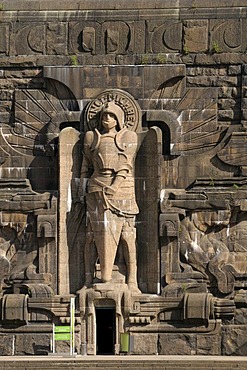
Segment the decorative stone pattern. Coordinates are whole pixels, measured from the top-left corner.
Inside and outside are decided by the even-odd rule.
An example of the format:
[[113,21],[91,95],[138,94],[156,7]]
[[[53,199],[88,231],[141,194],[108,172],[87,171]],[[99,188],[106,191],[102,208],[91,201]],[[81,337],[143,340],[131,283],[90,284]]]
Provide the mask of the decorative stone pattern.
[[[70,325],[70,297],[76,297],[76,353],[98,354],[99,348],[97,309],[113,316],[109,328],[112,355],[121,353],[122,334],[130,334],[130,354],[219,355],[246,355],[247,266],[246,233],[247,218],[246,189],[247,184],[246,143],[247,101],[246,0],[232,2],[219,0],[146,1],[80,0],[75,2],[38,0],[2,0],[0,6],[0,264],[1,305],[0,355],[45,354],[49,352],[53,325]],[[110,269],[112,280],[101,283],[106,269],[100,260],[95,259],[90,273],[94,275],[87,285],[88,249],[96,241],[88,227],[89,203],[82,203],[78,193],[83,157],[83,142],[97,126],[102,107],[113,100],[124,113],[125,119],[123,126],[130,133],[121,139],[116,135],[111,141],[132,168],[137,202],[139,209],[135,224],[136,232],[127,235],[132,246],[131,259],[121,248],[113,253]],[[127,287],[128,268],[134,260],[137,267],[135,289]],[[69,344],[60,342],[56,347],[59,352],[69,351]],[[130,164],[125,149],[133,146],[135,150]],[[93,152],[99,142],[90,143]],[[108,244],[99,240],[107,252]],[[94,201],[95,209],[101,205]],[[89,235],[93,240],[87,245]],[[107,153],[109,159],[114,150]]]

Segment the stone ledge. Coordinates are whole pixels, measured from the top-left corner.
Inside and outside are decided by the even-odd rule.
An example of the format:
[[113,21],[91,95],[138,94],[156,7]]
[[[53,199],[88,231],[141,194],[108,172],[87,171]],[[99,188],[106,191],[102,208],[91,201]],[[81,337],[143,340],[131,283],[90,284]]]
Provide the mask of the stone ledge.
[[231,369],[246,370],[247,361],[246,357],[236,356],[231,357],[221,356],[165,356],[161,355],[157,356],[153,355],[147,356],[125,356],[80,356],[72,357],[58,354],[55,356],[15,356],[14,358],[11,356],[1,356],[0,369],[9,370],[17,370],[37,369],[41,370],[58,369],[78,369],[82,370],[91,369],[104,369],[109,368],[112,370],[126,369],[126,368],[135,370],[154,369],[178,370],[182,368],[185,370],[194,369],[206,370]]
[[164,9],[173,8],[177,9],[186,8],[195,11],[205,8],[231,8],[246,7],[246,0],[235,0],[230,7],[228,0],[182,0],[178,1],[170,0],[152,0],[154,1],[147,0],[137,1],[121,0],[117,1],[111,0],[80,0],[73,2],[66,0],[61,0],[57,2],[50,0],[1,0],[1,10],[8,11],[33,10],[31,11],[52,10],[59,10],[63,11],[68,10],[100,10],[105,9],[109,10],[138,9]]
[[[226,65],[232,64],[237,65],[243,65],[247,63],[247,54],[243,53],[224,53],[211,55],[204,53],[189,53],[188,55],[184,55],[181,53],[163,53],[155,54],[151,53],[141,54],[111,54],[85,55],[81,53],[77,54],[77,65],[74,67],[79,67],[85,65],[102,65],[102,58],[104,58],[104,65],[156,65],[154,66],[165,65],[179,64],[183,63],[189,66],[195,64],[200,66],[217,65],[221,64]],[[0,67],[5,68],[10,67],[19,68],[23,67],[36,68],[44,66],[72,66],[71,61],[72,55],[36,55],[24,56],[2,56],[0,59]]]

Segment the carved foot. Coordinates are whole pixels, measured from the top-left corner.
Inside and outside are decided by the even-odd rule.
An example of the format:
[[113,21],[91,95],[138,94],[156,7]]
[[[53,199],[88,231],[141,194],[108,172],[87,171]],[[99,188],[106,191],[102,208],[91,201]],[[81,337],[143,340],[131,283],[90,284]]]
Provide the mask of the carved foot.
[[101,283],[111,283],[112,281],[111,277],[110,279],[105,279],[101,278]]
[[77,291],[76,290],[76,294],[78,294],[78,295],[82,293],[87,289],[91,288],[92,286],[92,284],[90,283],[85,283],[83,287]]
[[128,288],[131,292],[133,294],[137,295],[142,294],[142,293],[138,287],[136,283],[128,283]]

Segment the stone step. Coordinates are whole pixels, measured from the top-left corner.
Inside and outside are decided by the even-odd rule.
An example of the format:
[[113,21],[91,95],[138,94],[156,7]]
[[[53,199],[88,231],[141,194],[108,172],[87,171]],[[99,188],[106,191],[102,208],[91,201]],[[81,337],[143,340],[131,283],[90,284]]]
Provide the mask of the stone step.
[[233,357],[191,356],[81,356],[71,357],[49,356],[24,356],[6,357],[2,356],[0,359],[0,370],[61,370],[65,369],[70,370],[98,370],[102,369],[113,370],[125,369],[138,370],[201,370],[216,370],[220,369],[229,370],[235,369],[240,370],[247,370],[247,357]]

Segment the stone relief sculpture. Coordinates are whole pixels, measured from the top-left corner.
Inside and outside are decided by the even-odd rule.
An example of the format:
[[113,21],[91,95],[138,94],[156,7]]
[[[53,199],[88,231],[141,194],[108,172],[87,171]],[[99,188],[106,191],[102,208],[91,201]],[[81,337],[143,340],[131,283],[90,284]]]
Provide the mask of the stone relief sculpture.
[[[13,180],[9,183],[8,206],[11,210],[15,207],[18,208],[18,199],[25,193],[26,199],[22,202],[23,212],[13,211],[11,213],[4,211],[1,212],[0,232],[0,267],[1,265],[0,281],[2,289],[7,291],[11,290],[18,291],[26,284],[30,287],[32,285],[35,289],[39,289],[39,284],[46,284],[48,289],[52,292],[52,288],[48,288],[48,285],[52,285],[51,275],[45,265],[45,259],[43,253],[47,253],[45,251],[49,241],[45,242],[43,236],[45,232],[48,240],[51,236],[45,230],[41,230],[44,225],[42,219],[46,221],[50,218],[46,215],[39,215],[39,211],[43,209],[38,207],[44,206],[47,200],[49,201],[49,194],[44,194],[40,196],[29,189],[30,183],[26,181],[20,181],[25,190],[21,193],[21,189],[16,188]],[[33,203],[36,195],[37,214],[34,215],[31,209]],[[0,195],[3,196],[7,197],[6,193]],[[42,197],[43,201],[39,202]],[[30,191],[29,195],[26,191]]]
[[126,123],[126,115],[122,105],[114,99],[104,103],[98,113],[99,126],[86,132],[84,139],[83,160],[81,168],[80,182],[78,195],[81,201],[86,203],[87,217],[85,252],[85,282],[84,287],[90,287],[93,282],[95,264],[98,257],[101,271],[101,282],[106,283],[111,281],[113,267],[119,246],[121,245],[123,254],[127,269],[127,280],[128,288],[132,291],[139,292],[137,284],[136,238],[135,217],[139,212],[135,197],[134,180],[134,163],[137,150],[137,134],[129,129]]
[[[246,222],[242,214],[240,222],[236,222],[231,226],[231,219],[232,215],[230,210],[216,212],[216,211],[207,212],[203,211],[197,212],[193,212],[191,216],[184,219],[181,223],[180,245],[181,261],[181,265],[187,273],[191,269],[201,272],[203,278],[209,278],[213,287],[213,279],[216,279],[218,290],[224,294],[230,294],[234,289],[234,284],[237,277],[246,275],[247,270],[245,261],[247,257],[245,242],[246,234],[244,226]],[[238,239],[233,242],[233,235]]]

